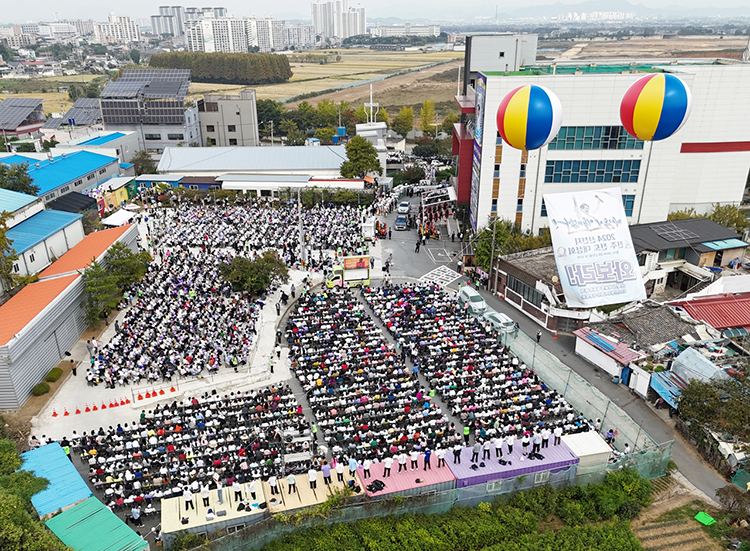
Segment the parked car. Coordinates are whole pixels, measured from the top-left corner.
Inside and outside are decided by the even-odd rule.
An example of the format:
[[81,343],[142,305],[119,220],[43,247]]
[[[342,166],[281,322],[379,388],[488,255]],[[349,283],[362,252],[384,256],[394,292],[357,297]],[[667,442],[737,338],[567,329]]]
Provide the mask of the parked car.
[[460,291],[458,297],[459,306],[463,309],[468,302],[468,312],[474,315],[481,315],[487,310],[487,305],[483,297],[472,287],[464,286]]
[[397,231],[400,230],[406,230],[408,226],[407,217],[404,215],[398,215],[395,221],[394,227]]
[[400,214],[409,214],[411,205],[409,201],[404,201],[399,204],[397,211]]
[[484,315],[484,318],[492,327],[496,331],[500,333],[512,333],[515,329],[515,325],[512,319],[505,314],[497,312],[492,312]]

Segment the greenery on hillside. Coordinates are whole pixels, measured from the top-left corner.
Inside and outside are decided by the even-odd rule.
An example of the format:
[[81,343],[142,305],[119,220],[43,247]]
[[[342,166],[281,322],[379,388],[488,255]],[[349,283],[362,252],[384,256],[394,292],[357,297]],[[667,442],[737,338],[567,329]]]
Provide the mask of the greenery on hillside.
[[280,83],[285,82],[293,76],[287,57],[283,55],[246,53],[212,53],[190,52],[170,52],[151,56],[149,63],[152,68],[191,69],[191,80],[195,82],[201,82],[250,85]]
[[448,551],[553,551],[638,551],[642,549],[626,521],[636,517],[642,508],[650,504],[651,483],[630,468],[608,474],[603,484],[567,487],[560,490],[545,485],[471,508],[455,507],[445,514],[429,515],[408,513],[401,515],[367,519],[348,524],[321,525],[296,531],[265,546],[263,551],[358,551],[362,550],[395,551],[411,550]]
[[693,419],[717,432],[724,434],[729,434],[745,442],[750,436],[750,384],[747,377],[738,373],[735,378],[714,380],[706,383],[696,380],[692,380],[683,392],[679,405],[679,415],[688,420]]
[[408,46],[424,46],[430,44],[447,42],[447,33],[442,32],[437,36],[404,36],[376,37],[369,35],[359,35],[348,37],[342,41],[342,46],[368,45],[381,44],[394,44]]
[[26,471],[15,472],[21,467],[22,462],[15,444],[5,433],[5,418],[0,414],[0,548],[4,551],[64,551],[69,549],[56,538],[42,523],[33,509],[30,502],[31,496],[47,487],[48,481],[37,477]]

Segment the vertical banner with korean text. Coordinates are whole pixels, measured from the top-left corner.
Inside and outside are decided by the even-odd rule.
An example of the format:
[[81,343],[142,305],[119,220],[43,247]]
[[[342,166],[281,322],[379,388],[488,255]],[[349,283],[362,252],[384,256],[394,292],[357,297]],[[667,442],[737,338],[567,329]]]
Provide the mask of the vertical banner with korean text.
[[556,262],[567,305],[571,307],[593,307],[645,299],[646,295],[624,210],[620,188],[605,189],[544,195]]

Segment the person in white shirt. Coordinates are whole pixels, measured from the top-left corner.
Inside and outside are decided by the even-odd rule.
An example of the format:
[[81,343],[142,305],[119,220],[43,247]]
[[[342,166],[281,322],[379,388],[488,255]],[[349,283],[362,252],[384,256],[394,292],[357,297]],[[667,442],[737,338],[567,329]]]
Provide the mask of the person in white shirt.
[[253,501],[257,500],[256,499],[256,481],[252,478],[246,485],[246,494],[250,495]]
[[511,433],[512,434],[508,435],[506,440],[508,447],[508,451],[509,455],[512,455],[513,451],[513,447],[516,436],[515,434]]
[[419,452],[415,450],[412,450],[409,455],[410,457],[410,470],[413,471],[418,468],[418,462]]
[[394,461],[392,457],[386,457],[383,462],[384,464],[384,469],[383,476],[387,478],[390,477],[391,469],[391,467]]
[[273,474],[268,480],[272,495],[276,495],[280,494],[280,492],[278,486],[277,477]]
[[437,467],[440,468],[445,465],[445,460],[446,450],[441,448],[438,448],[435,452],[436,455],[438,459]]
[[317,470],[313,468],[311,468],[308,472],[309,483],[312,490],[316,489],[317,479]]
[[209,506],[209,488],[207,484],[202,486],[201,490],[201,494],[203,501],[204,508]]
[[541,435],[542,437],[542,442],[541,447],[542,449],[547,448],[548,448],[549,442],[549,438],[551,434],[551,432],[546,426],[542,431]]
[[183,492],[183,497],[185,501],[186,511],[190,509],[194,510],[193,497],[193,496],[189,488],[185,488]]
[[559,445],[561,441],[561,437],[563,433],[563,431],[562,427],[558,426],[554,429],[554,444],[555,446]]
[[370,477],[370,473],[371,461],[368,459],[366,459],[363,464],[363,471],[364,479],[366,479]]
[[398,472],[400,473],[402,470],[402,468],[405,472],[407,469],[406,465],[407,459],[407,454],[403,451],[399,456],[398,458],[399,468]]
[[336,466],[337,480],[339,482],[343,482],[344,480],[344,466],[343,462],[338,462]]
[[296,478],[294,474],[290,473],[287,477],[287,481],[289,486],[288,493],[290,495],[293,491],[296,495],[297,492],[296,485]]
[[234,495],[235,501],[239,502],[240,501],[242,500],[242,487],[238,480],[235,479],[232,485],[232,487],[234,491]]

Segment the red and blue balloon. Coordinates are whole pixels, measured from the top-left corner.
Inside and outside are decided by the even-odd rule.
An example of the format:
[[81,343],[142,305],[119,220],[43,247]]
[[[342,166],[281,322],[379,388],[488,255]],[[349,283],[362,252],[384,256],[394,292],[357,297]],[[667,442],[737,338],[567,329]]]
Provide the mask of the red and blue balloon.
[[506,95],[501,102],[497,114],[497,127],[504,141],[514,148],[521,150],[532,150],[540,148],[547,144],[558,134],[562,121],[562,108],[559,98],[550,90],[542,86],[534,85],[525,85],[513,90]]
[[672,74],[658,73],[642,77],[629,87],[621,102],[620,109],[621,122],[629,134],[636,138],[647,141],[658,141],[668,138],[676,132],[686,123],[691,111],[691,94],[689,89],[682,80]]

